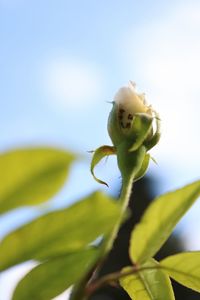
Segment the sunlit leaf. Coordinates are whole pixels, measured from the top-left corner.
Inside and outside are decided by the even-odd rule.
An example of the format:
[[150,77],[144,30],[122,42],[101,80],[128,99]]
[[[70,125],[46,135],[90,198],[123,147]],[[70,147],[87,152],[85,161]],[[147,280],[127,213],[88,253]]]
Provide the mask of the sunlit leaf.
[[9,267],[24,261],[37,258],[41,259],[50,257],[82,248],[99,236],[110,232],[120,215],[120,207],[107,196],[97,191],[90,196],[66,209],[49,213],[16,230],[3,239],[0,245],[0,270],[3,270]]
[[98,257],[98,252],[94,249],[88,249],[65,255],[57,257],[39,265],[30,271],[19,283],[15,291],[12,300],[50,300],[58,295],[63,292],[73,284],[79,280],[88,271],[90,267]]
[[35,148],[33,149],[20,149],[0,154],[0,214],[20,206],[35,205],[48,200],[51,197],[63,186],[71,164],[76,157],[71,153],[57,149],[49,148]]
[[200,181],[197,181],[178,190],[163,195],[157,198],[147,209],[142,218],[140,222],[135,228],[132,233],[131,237],[130,248],[130,255],[131,259],[135,262],[140,263],[145,261],[151,257],[153,257],[170,235],[173,229],[177,223],[185,213],[191,206],[193,204],[200,194]]
[[[129,275],[120,279],[120,284],[129,295],[131,299],[136,300],[174,300],[174,296],[173,291],[169,277],[161,270],[158,267],[157,269],[158,263],[152,259],[140,267],[145,269],[143,271],[139,271],[135,274]],[[123,273],[131,271],[132,269],[131,267],[127,267],[123,269]]]
[[171,256],[168,257],[161,261],[161,265],[167,273],[171,277],[175,280],[181,284],[194,290],[198,292],[200,292],[200,251],[195,251],[197,252],[187,252],[178,254]]
[[100,161],[102,159],[106,156],[112,155],[117,153],[114,147],[105,145],[100,147],[94,151],[93,156],[91,163],[91,172],[93,176],[93,177],[97,182],[108,186],[107,183],[97,178],[94,173],[94,169],[95,167]]

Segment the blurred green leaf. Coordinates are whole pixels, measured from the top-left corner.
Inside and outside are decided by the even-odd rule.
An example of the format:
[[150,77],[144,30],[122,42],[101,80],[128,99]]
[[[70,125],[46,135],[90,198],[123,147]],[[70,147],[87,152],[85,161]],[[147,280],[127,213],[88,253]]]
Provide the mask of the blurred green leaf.
[[[173,291],[169,277],[161,270],[155,267],[159,266],[159,265],[155,260],[151,259],[140,267],[142,268],[148,268],[147,270],[139,271],[135,274],[130,275],[120,278],[120,284],[129,295],[131,299],[138,300],[174,300],[174,296]],[[127,272],[133,268],[130,267],[123,268],[123,272]]]
[[82,201],[77,203],[66,209],[49,213],[16,230],[3,239],[0,245],[0,270],[3,270],[21,262],[32,259],[44,259],[64,253],[77,250],[84,247],[99,236],[110,232],[120,215],[120,208],[118,204],[113,201],[107,196],[97,191]]
[[173,229],[177,223],[185,213],[191,206],[193,204],[200,194],[200,181],[197,181],[178,190],[162,195],[155,200],[147,209],[142,218],[140,222],[134,229],[131,236],[130,249],[130,256],[133,262],[141,263],[145,261],[154,256],[170,235]]
[[91,163],[91,167],[90,169],[94,179],[99,183],[108,186],[107,183],[97,178],[94,173],[94,169],[97,164],[106,156],[117,154],[116,153],[115,147],[104,145],[95,150],[93,155]]
[[168,275],[181,284],[198,292],[200,292],[200,251],[195,251],[197,252],[187,252],[178,254],[171,256],[168,257],[161,261],[161,267],[163,267],[166,271]]
[[94,249],[88,249],[54,258],[50,260],[39,265],[30,271],[19,283],[14,293],[12,300],[50,300],[58,295],[63,292],[73,284],[82,278],[83,275],[89,270],[91,266],[98,257],[98,252]]
[[36,148],[34,149],[20,149],[0,154],[0,214],[20,206],[31,205],[35,205],[48,200],[63,186],[71,164],[76,157],[71,153],[57,149],[49,148]]

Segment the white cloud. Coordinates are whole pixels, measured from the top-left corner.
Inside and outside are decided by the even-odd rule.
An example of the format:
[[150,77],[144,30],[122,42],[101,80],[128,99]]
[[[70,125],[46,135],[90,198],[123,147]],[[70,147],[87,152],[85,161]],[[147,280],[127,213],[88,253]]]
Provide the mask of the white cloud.
[[73,59],[69,60],[64,57],[59,57],[49,61],[45,66],[45,69],[43,73],[44,79],[44,89],[47,97],[50,102],[55,106],[62,109],[82,109],[90,105],[98,99],[102,86],[102,77],[101,77],[98,69],[91,64],[80,61],[74,60]]
[[146,24],[141,28],[132,29],[121,43],[123,46],[123,60],[127,65],[130,75],[135,74],[144,88],[150,103],[160,112],[163,122],[163,134],[158,153],[156,149],[156,155],[160,153],[162,157],[173,162],[173,158],[180,162],[184,161],[185,164],[191,164],[196,165],[195,160],[190,159],[200,154],[200,146],[197,141],[199,134],[199,130],[200,90],[199,76],[200,70],[200,3],[192,2],[183,2],[165,15],[157,18],[150,24]]

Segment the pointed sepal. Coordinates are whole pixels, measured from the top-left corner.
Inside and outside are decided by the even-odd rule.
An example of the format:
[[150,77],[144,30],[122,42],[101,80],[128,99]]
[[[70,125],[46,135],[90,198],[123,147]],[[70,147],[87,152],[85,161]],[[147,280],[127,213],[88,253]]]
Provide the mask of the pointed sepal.
[[150,116],[146,114],[136,114],[134,118],[131,130],[131,140],[134,141],[132,145],[129,150],[131,152],[136,150],[141,146],[151,133],[152,129],[153,118]]
[[99,183],[107,186],[109,185],[105,182],[97,178],[94,173],[94,169],[97,164],[105,157],[107,156],[116,154],[116,152],[115,147],[106,145],[100,147],[94,151],[91,152],[93,152],[93,156],[92,158],[90,170],[92,174],[94,179]]
[[149,154],[146,154],[143,161],[142,165],[139,171],[135,174],[134,178],[134,182],[142,178],[145,174],[147,170],[149,165],[150,159],[151,158]]
[[161,136],[161,121],[158,113],[154,111],[155,117],[154,117],[156,121],[155,124],[155,131],[151,138],[146,140],[144,144],[146,146],[147,150],[149,150],[155,146],[159,141]]

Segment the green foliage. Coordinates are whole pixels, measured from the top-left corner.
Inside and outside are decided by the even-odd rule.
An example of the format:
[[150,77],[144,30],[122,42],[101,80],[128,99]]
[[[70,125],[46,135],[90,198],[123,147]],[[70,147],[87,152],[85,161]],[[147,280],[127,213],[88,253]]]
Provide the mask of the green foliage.
[[119,206],[108,197],[100,192],[95,192],[80,202],[77,203],[68,208],[58,211],[52,212],[38,218],[30,223],[25,225],[6,236],[0,244],[0,270],[4,270],[16,264],[32,259],[40,259],[40,260],[65,253],[75,251],[84,247],[99,236],[107,233],[111,230],[119,216],[120,212]]
[[[174,296],[173,291],[169,277],[161,269],[157,268],[158,264],[155,260],[151,259],[141,266],[141,270],[133,274],[123,277],[121,277],[120,281],[120,285],[124,288],[131,298],[131,299],[138,300],[174,300]],[[127,267],[122,270],[122,274],[129,271],[131,272],[132,267]]]
[[[158,119],[156,133],[152,131],[152,119],[145,119],[141,116],[135,120],[135,144],[124,141],[115,147],[109,146],[103,146],[95,150],[91,165],[91,171],[95,179],[101,183],[105,183],[95,177],[94,168],[102,158],[108,155],[117,154],[118,164],[122,174],[123,186],[119,204],[101,192],[95,192],[80,201],[66,208],[48,213],[17,229],[6,236],[0,243],[0,272],[8,268],[28,260],[36,260],[40,264],[30,271],[19,283],[13,295],[13,300],[24,300],[29,299],[48,300],[56,296],[73,284],[77,285],[70,300],[87,300],[90,294],[98,288],[105,284],[120,282],[121,285],[134,300],[173,300],[174,296],[169,277],[188,287],[200,292],[200,252],[183,253],[168,257],[158,263],[152,258],[167,239],[177,223],[200,195],[200,181],[197,181],[178,190],[158,197],[147,209],[139,224],[132,230],[129,253],[133,265],[101,278],[96,279],[94,275],[113,243],[119,227],[124,219],[131,189],[132,180],[139,179],[146,172],[149,162],[150,156],[147,152],[148,148],[152,147],[160,132]],[[21,206],[36,205],[48,200],[61,188],[65,181],[70,167],[76,156],[69,152],[51,148],[36,148],[11,151],[0,155],[0,181],[0,214]],[[96,242],[95,248],[88,246],[98,238],[102,236],[102,242]],[[125,131],[122,138],[126,136]]]
[[130,244],[130,256],[133,262],[142,263],[155,255],[170,235],[176,224],[196,200],[200,194],[200,180],[188,185],[181,189],[163,195],[157,198],[149,207],[144,214],[142,218],[140,223],[135,227],[132,233]]
[[20,206],[35,205],[46,201],[56,193],[57,193],[64,183],[66,179],[71,163],[75,160],[75,155],[69,152],[51,148],[35,148],[33,149],[20,149],[7,152],[0,155],[0,214],[4,213],[10,210]]
[[154,117],[156,121],[156,129],[152,137],[151,138],[146,140],[144,144],[147,149],[149,150],[155,146],[159,141],[161,136],[161,123],[159,114],[155,111],[154,110],[155,117]]
[[50,300],[57,296],[81,278],[89,269],[94,262],[98,257],[98,251],[95,249],[90,248],[90,249],[83,250],[58,257],[50,260],[39,265],[33,269],[21,280],[16,289],[13,296],[13,300]]
[[195,251],[197,252],[187,252],[178,254],[171,256],[168,257],[161,261],[161,265],[168,275],[181,284],[194,290],[198,292],[200,292],[200,251]]

